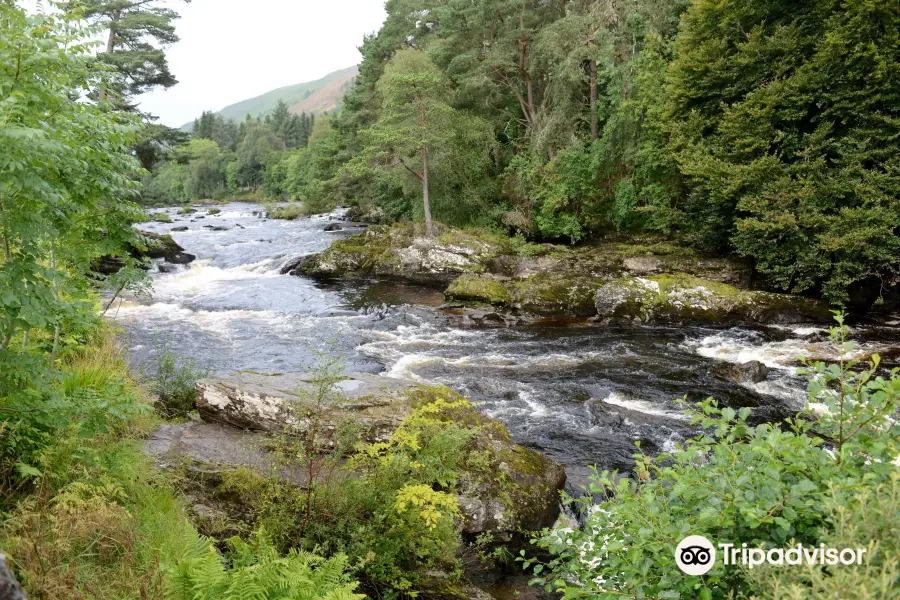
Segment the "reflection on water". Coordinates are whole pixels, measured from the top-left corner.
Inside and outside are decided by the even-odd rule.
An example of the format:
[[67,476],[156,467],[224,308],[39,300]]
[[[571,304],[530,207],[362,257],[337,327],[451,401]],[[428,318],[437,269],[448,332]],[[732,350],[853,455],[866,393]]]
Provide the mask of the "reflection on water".
[[[113,311],[130,336],[135,362],[148,363],[164,344],[220,373],[243,369],[286,372],[311,369],[319,352],[341,354],[348,368],[449,385],[477,401],[485,413],[504,422],[515,439],[545,453],[567,466],[570,478],[581,483],[589,465],[627,470],[637,440],[645,450],[663,450],[692,432],[676,399],[698,400],[713,395],[729,406],[751,406],[759,418],[777,418],[804,405],[804,381],[795,374],[797,356],[828,356],[831,352],[820,329],[803,327],[766,329],[681,327],[603,327],[582,323],[479,329],[458,327],[459,320],[437,309],[443,300],[440,290],[388,281],[355,280],[324,286],[303,278],[278,274],[281,267],[293,258],[324,250],[333,241],[360,230],[324,231],[325,224],[339,222],[340,214],[292,222],[262,219],[257,204],[230,204],[216,217],[202,211],[186,217],[170,211],[174,224],[146,223],[145,229],[163,234],[180,225],[190,230],[172,233],[174,239],[199,259],[193,264],[154,274],[153,298],[124,300]],[[743,362],[757,359],[772,368],[766,382],[738,385],[713,373],[717,361]],[[896,332],[863,331],[861,355],[896,344]]]

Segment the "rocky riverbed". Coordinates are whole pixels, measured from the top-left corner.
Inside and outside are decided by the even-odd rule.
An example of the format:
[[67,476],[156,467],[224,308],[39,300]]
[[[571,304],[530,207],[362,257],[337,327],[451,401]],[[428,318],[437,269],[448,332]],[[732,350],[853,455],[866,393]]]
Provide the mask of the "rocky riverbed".
[[[265,471],[270,465],[268,437],[287,427],[303,428],[281,408],[323,356],[340,357],[348,374],[346,412],[367,425],[370,440],[383,439],[406,413],[402,398],[408,386],[445,385],[473,400],[480,416],[503,424],[509,437],[497,440],[502,448],[540,463],[540,470],[505,462],[530,490],[539,481],[538,507],[561,486],[563,465],[569,493],[579,493],[590,468],[629,470],[637,441],[646,452],[665,450],[694,432],[676,399],[692,401],[715,395],[723,405],[752,407],[755,419],[777,419],[804,406],[804,381],[796,372],[798,357],[834,358],[825,335],[827,308],[816,301],[753,290],[748,266],[738,261],[706,258],[655,240],[577,248],[519,243],[479,232],[442,231],[433,239],[423,238],[415,225],[364,227],[346,220],[341,212],[291,221],[268,220],[256,205],[234,204],[183,215],[168,209],[166,219],[141,225],[170,250],[153,258],[153,294],[119,300],[109,311],[127,330],[136,367],[152,371],[156,356],[169,349],[210,369],[210,378],[199,384],[200,421],[164,427],[148,443],[162,464],[188,464],[213,486],[220,470],[242,467]],[[853,329],[861,357],[876,351],[896,361],[899,323],[888,314],[880,322]],[[492,503],[490,490],[472,486],[465,502],[475,531],[505,532],[510,525]],[[197,490],[198,519],[215,524],[230,519],[228,503]],[[527,523],[533,527],[552,518],[557,505]],[[287,470],[282,475],[302,485],[302,477]]]

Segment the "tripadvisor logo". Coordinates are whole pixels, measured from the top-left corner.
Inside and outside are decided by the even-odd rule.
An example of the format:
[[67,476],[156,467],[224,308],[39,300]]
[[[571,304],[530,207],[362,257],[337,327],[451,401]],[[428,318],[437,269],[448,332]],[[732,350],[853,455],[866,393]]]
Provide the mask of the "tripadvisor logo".
[[[746,543],[738,547],[730,543],[720,543],[717,548],[721,551],[722,561],[725,566],[744,565],[751,569],[764,564],[779,566],[812,565],[863,565],[863,555],[867,552],[868,548],[828,548],[823,544],[817,546],[805,546],[799,543],[789,548],[749,548]],[[715,564],[717,552],[715,547],[705,536],[691,535],[682,540],[675,549],[675,560],[680,570],[689,575],[702,575],[708,572]]]
[[675,559],[680,570],[689,575],[702,575],[708,572],[715,564],[716,550],[712,543],[706,538],[702,536],[694,535],[687,537],[680,542],[676,548],[675,553]]

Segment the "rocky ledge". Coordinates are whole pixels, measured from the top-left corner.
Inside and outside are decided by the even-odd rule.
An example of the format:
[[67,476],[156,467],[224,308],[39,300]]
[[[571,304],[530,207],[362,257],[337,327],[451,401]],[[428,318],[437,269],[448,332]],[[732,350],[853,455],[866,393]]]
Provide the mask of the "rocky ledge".
[[[147,442],[147,449],[161,466],[187,465],[208,486],[192,490],[197,517],[216,515],[216,522],[239,519],[244,509],[217,501],[215,486],[227,472],[246,468],[264,477],[271,475],[274,462],[267,456],[275,438],[281,434],[303,435],[307,431],[310,406],[321,388],[310,375],[243,373],[228,377],[201,380],[197,385],[197,405],[203,421],[160,427]],[[559,493],[565,483],[565,472],[562,466],[534,451],[515,444],[502,424],[485,417],[470,407],[454,413],[454,421],[472,429],[474,435],[466,450],[491,461],[477,471],[462,470],[454,487],[463,517],[460,527],[463,534],[491,533],[508,536],[518,532],[537,530],[552,523],[559,514]],[[415,408],[442,399],[462,399],[449,389],[418,386],[409,382],[368,374],[353,374],[333,385],[335,400],[320,426],[332,433],[345,424],[355,425],[364,442],[385,441]],[[297,485],[304,485],[303,475],[287,466],[277,467],[278,476]]]
[[433,238],[424,237],[420,226],[408,223],[370,228],[367,232],[336,242],[323,253],[305,257],[287,266],[282,272],[325,280],[353,276],[380,276],[442,285],[448,303],[466,307],[492,307],[499,310],[498,323],[512,323],[517,315],[592,317],[607,322],[642,322],[726,324],[749,323],[785,323],[830,320],[830,315],[825,304],[805,297],[749,290],[752,270],[746,262],[733,258],[710,258],[701,256],[692,250],[652,238],[571,248],[548,244],[531,244],[478,231],[465,231],[440,227]]
[[[181,265],[191,263],[197,258],[193,255],[185,252],[183,248],[168,234],[158,234],[140,230],[138,242],[130,247],[130,254],[136,258],[162,259],[168,263]],[[116,273],[124,267],[123,262],[115,257],[105,256],[96,260],[92,266],[95,272],[108,275]]]

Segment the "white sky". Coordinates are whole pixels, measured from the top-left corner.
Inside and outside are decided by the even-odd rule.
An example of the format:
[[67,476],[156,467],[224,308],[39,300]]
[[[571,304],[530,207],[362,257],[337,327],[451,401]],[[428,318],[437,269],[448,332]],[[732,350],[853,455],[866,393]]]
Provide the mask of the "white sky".
[[[181,41],[167,50],[171,71],[180,82],[174,87],[149,93],[141,98],[141,109],[159,117],[162,124],[177,127],[197,117],[204,110],[218,110],[232,103],[253,97],[279,87],[315,80],[331,72],[359,63],[361,59],[358,49],[365,34],[377,32],[385,17],[382,0],[193,0],[189,5],[170,0],[169,4],[182,16],[175,26]],[[25,0],[21,4],[27,7],[35,5],[35,0]]]

